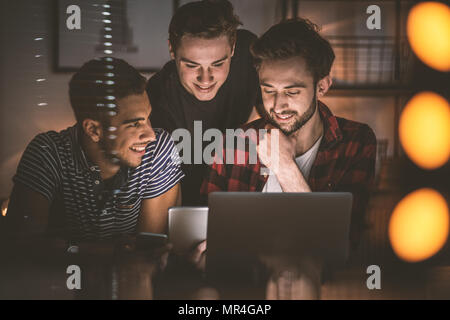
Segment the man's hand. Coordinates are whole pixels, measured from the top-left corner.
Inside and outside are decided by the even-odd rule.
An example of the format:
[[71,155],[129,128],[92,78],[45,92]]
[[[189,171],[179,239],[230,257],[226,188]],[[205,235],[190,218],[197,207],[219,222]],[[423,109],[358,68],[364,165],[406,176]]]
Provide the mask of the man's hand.
[[164,233],[167,233],[168,209],[171,207],[181,205],[181,190],[180,183],[177,183],[174,187],[157,197],[149,199],[142,199],[138,227],[138,232]]
[[258,156],[261,162],[275,174],[283,192],[311,192],[311,190],[295,161],[295,142],[294,138],[285,136],[279,129],[275,129],[269,125],[265,127],[267,131],[260,139],[257,148]]
[[206,255],[207,241],[205,240],[201,242],[189,253],[188,258],[189,262],[190,262],[195,266],[197,270],[204,272],[205,270]]
[[266,133],[260,136],[259,142],[257,147],[257,151],[259,158],[263,164],[276,174],[278,173],[281,168],[291,166],[289,165],[295,164],[295,141],[285,135],[279,130],[270,125],[266,125]]
[[152,249],[146,250],[136,249],[136,237],[132,236],[124,235],[116,241],[115,246],[116,253],[122,256],[127,256],[137,261],[145,261],[152,262],[157,268],[153,271],[164,271],[167,265],[169,255],[173,247],[172,243],[168,243],[162,246]]

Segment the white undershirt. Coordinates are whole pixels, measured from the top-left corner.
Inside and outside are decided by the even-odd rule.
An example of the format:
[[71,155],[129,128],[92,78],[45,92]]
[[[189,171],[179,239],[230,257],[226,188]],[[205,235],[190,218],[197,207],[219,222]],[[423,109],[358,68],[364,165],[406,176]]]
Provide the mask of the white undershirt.
[[[297,165],[304,177],[307,182],[311,169],[316,157],[323,135],[316,141],[316,142],[312,147],[303,154],[296,158],[295,161]],[[263,192],[283,192],[281,187],[276,176],[271,171],[269,177],[262,191]]]

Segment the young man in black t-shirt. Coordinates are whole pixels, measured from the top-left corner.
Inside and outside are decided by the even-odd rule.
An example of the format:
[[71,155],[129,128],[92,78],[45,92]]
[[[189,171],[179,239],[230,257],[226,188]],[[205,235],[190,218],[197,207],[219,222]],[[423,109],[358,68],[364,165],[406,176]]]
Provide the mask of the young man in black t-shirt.
[[[212,1],[205,0],[186,4],[177,10],[171,21],[169,29],[169,48],[172,59],[148,81],[147,90],[153,110],[151,121],[154,127],[164,129],[172,133],[175,129],[182,128],[187,129],[191,135],[191,144],[198,137],[194,137],[194,121],[201,121],[202,133],[211,128],[216,128],[224,132],[226,128],[235,129],[256,115],[254,108],[259,90],[258,80],[249,50],[250,45],[257,37],[247,30],[236,30],[241,23],[233,11],[232,5],[227,1]],[[192,145],[191,161],[182,165],[186,176],[182,183],[183,205],[200,205],[199,192],[204,173],[205,164],[193,164],[194,150]]]

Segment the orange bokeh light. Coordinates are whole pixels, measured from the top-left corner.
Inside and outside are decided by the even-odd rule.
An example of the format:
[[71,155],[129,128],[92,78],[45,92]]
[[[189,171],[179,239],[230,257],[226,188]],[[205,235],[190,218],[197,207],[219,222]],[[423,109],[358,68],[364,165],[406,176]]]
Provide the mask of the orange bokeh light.
[[448,160],[450,156],[450,107],[446,99],[435,93],[431,92],[423,92],[414,96],[408,103],[401,114],[399,126],[399,135],[401,143],[408,157],[419,166],[425,169],[435,169],[445,164]]
[[409,12],[407,23],[407,35],[411,47],[420,60],[429,66],[437,70],[446,72],[450,70],[450,7],[443,3],[433,2],[425,2],[415,5]]
[[429,258],[438,252],[445,244],[448,236],[449,228],[449,210],[445,199],[440,193],[432,189],[424,188],[412,192],[400,201],[394,210],[390,219],[389,226],[389,236],[393,250],[399,258],[409,262],[417,262]]

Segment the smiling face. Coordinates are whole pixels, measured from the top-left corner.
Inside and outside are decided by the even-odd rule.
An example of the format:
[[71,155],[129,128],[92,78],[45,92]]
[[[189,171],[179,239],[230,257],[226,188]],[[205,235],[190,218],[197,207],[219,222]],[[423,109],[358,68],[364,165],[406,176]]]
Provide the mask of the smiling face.
[[176,62],[180,82],[187,91],[201,101],[208,101],[213,99],[228,77],[231,61],[234,51],[229,41],[228,36],[224,35],[219,37],[211,39],[207,39],[190,36],[183,36],[175,53],[171,51],[172,57]]
[[270,60],[262,62],[259,72],[260,83],[264,107],[269,120],[273,125],[281,130],[284,134],[289,135],[295,132],[301,128],[311,119],[315,112],[317,104],[316,91],[316,87],[314,83],[313,76],[306,66],[305,60],[300,57],[293,57],[285,60]]
[[156,139],[154,132],[149,119],[151,111],[151,107],[146,91],[138,95],[134,94],[118,100],[119,113],[111,118],[108,127],[104,128],[102,139],[99,141],[102,148],[108,158],[113,159],[112,161],[130,167],[136,167],[140,165],[147,145]]

